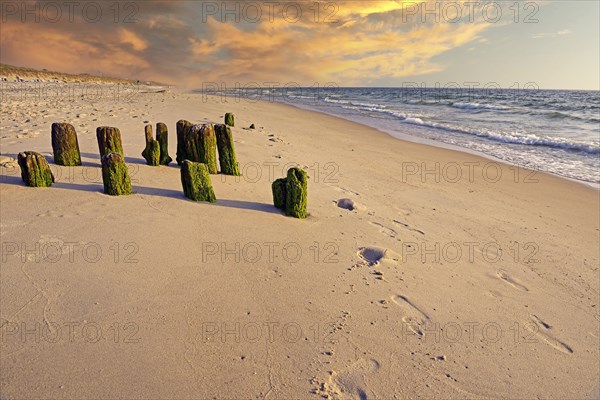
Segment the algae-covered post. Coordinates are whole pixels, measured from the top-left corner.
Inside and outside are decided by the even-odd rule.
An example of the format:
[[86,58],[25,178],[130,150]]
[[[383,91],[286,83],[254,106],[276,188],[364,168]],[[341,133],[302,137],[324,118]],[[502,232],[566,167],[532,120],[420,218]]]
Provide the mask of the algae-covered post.
[[165,123],[159,122],[156,126],[156,139],[159,143],[160,149],[160,159],[159,164],[168,166],[173,159],[169,156],[168,149],[168,129]]
[[287,178],[281,178],[276,180],[272,183],[272,187],[274,206],[280,210],[285,211],[286,207],[286,194]]
[[306,172],[299,168],[292,168],[288,170],[287,178],[282,178],[275,180],[272,184],[273,201],[275,207],[285,212],[286,215],[302,219],[307,217],[308,181],[308,176]]
[[306,172],[299,168],[292,168],[288,170],[286,189],[286,214],[290,216],[302,219],[306,218],[307,214],[308,184],[308,176]]
[[226,113],[224,119],[224,123],[229,126],[234,127],[234,114],[232,113]]
[[142,154],[146,161],[148,165],[154,166],[158,166],[160,161],[160,145],[158,141],[154,140],[152,133],[152,125],[145,125],[145,132],[146,146]]
[[100,155],[101,157],[111,153],[117,153],[124,156],[120,132],[118,128],[110,127],[98,127],[96,132]]
[[76,131],[72,124],[64,123],[53,123],[51,130],[51,138],[55,164],[65,166],[79,166],[82,164]]
[[202,163],[206,164],[210,174],[217,174],[217,158],[216,154],[217,146],[217,141],[214,128],[211,124],[204,124],[195,132],[198,132],[199,142],[200,146],[198,147],[199,153],[198,159]]
[[102,166],[102,174],[105,194],[115,196],[132,194],[132,188],[127,166],[122,155],[118,153],[109,153],[111,154],[104,155],[101,160]]
[[217,141],[217,145],[219,154],[219,161],[221,169],[221,173],[227,175],[240,176],[239,168],[235,152],[231,130],[229,127],[223,124],[215,125],[215,129]]
[[54,181],[54,177],[44,156],[36,152],[30,151],[26,151],[18,154],[18,161],[21,171],[21,176],[25,184],[32,187],[50,187]]
[[196,201],[216,202],[216,198],[213,189],[207,165],[202,163],[193,162],[189,160],[184,160],[181,169],[181,180],[185,196],[190,199]]
[[152,129],[152,125],[149,124],[145,126],[145,135],[146,143],[150,142],[154,140],[153,138]]
[[[176,160],[177,164],[181,166],[184,160],[190,159],[187,150],[191,145],[187,139],[189,136],[188,131],[192,128],[192,123],[188,121],[184,120],[179,120],[176,125],[177,141],[177,145]],[[199,161],[194,159],[191,161]]]

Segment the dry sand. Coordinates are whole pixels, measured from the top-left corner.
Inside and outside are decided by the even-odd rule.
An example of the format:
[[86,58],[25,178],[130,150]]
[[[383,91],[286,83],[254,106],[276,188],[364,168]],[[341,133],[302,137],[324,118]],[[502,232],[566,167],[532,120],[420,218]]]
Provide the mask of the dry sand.
[[[473,155],[401,141],[370,128],[336,118],[275,103],[242,101],[175,92],[127,95],[3,98],[1,120],[2,174],[0,184],[2,258],[0,293],[2,330],[0,388],[2,399],[50,399],[351,398],[591,398],[599,379],[599,196],[596,190],[574,182],[497,163]],[[217,204],[195,203],[183,198],[178,166],[149,167],[142,160],[145,121],[166,123],[170,131],[170,155],[175,158],[177,120],[219,123],[227,110],[236,113],[235,144],[244,178],[212,176]],[[50,124],[65,121],[75,125],[85,166],[73,168],[52,166],[57,182],[52,188],[25,188],[11,158],[24,149],[43,152],[51,163]],[[115,198],[103,195],[95,128],[104,125],[120,127],[136,194]],[[309,218],[303,221],[285,217],[272,206],[271,183],[295,163],[309,171]],[[256,131],[242,128],[256,123]]]

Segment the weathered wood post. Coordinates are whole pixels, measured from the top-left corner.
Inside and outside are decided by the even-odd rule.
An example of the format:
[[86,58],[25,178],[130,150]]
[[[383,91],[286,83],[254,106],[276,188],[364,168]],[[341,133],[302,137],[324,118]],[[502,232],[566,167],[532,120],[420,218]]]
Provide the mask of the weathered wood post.
[[224,119],[224,123],[229,126],[234,127],[234,114],[232,113],[226,113]]
[[193,162],[189,160],[184,160],[181,169],[181,180],[185,196],[190,199],[196,201],[216,202],[216,198],[213,189],[207,165],[202,163]]
[[306,172],[299,168],[292,168],[288,170],[286,186],[286,214],[290,216],[302,219],[306,218],[307,214],[308,186],[308,176]]
[[128,195],[132,193],[132,188],[127,166],[124,161],[124,157],[118,153],[109,153],[111,154],[104,155],[101,160],[102,166],[102,172],[104,188],[104,194],[115,196],[124,195]]
[[[181,166],[184,160],[189,159],[189,157],[186,150],[189,144],[186,146],[186,137],[188,136],[187,132],[189,131],[192,126],[191,122],[184,120],[179,120],[176,125],[177,141],[177,145],[176,160],[177,164]],[[197,161],[196,159],[191,161]]]
[[146,160],[147,164],[153,166],[158,166],[160,161],[160,145],[158,141],[154,140],[152,133],[152,125],[145,125],[145,132],[146,146],[143,152],[142,151],[142,155]]
[[65,166],[79,166],[82,164],[76,131],[72,124],[64,123],[53,123],[51,130],[51,138],[55,164]]
[[227,126],[223,124],[215,125],[215,130],[219,155],[219,160],[221,171],[221,173],[227,175],[240,176],[239,168],[235,152],[231,129]]
[[124,156],[120,132],[118,128],[110,127],[98,127],[96,132],[100,155],[101,157],[108,154],[113,153],[117,153]]
[[166,124],[159,122],[156,126],[156,139],[159,143],[160,149],[160,159],[159,164],[168,166],[173,159],[169,156],[168,149],[168,129]]
[[287,178],[282,178],[275,180],[272,184],[273,199],[275,207],[283,211],[287,210],[286,209],[286,202]]
[[213,125],[209,124],[203,124],[198,131],[199,145],[198,149],[199,151],[199,161],[206,164],[210,174],[218,174],[217,165],[217,158],[216,154],[217,148],[217,141]]
[[44,156],[36,152],[30,151],[26,151],[18,154],[18,161],[21,171],[21,176],[25,184],[32,187],[50,187],[54,181],[54,177]]

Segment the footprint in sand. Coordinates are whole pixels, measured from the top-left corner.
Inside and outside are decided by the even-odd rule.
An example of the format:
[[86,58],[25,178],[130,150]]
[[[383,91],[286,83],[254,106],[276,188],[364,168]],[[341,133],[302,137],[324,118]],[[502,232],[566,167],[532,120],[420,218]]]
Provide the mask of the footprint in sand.
[[345,198],[338,200],[336,203],[339,208],[345,209],[350,211],[354,211],[356,207],[356,205],[354,201],[350,199],[346,198]]
[[396,262],[400,260],[400,256],[394,252],[388,249],[379,247],[363,247],[359,249],[358,254],[360,258],[367,262],[369,266],[373,266],[386,261]]
[[357,211],[364,210],[367,208],[351,199],[347,198],[343,198],[339,200],[334,203],[340,208],[350,211]]
[[572,354],[574,351],[569,345],[553,336],[550,332],[552,330],[552,326],[535,315],[530,314],[531,323],[525,323],[526,330],[527,329],[539,337],[545,342],[552,347],[561,352],[568,354]]
[[403,295],[391,295],[391,300],[402,309],[404,315],[401,320],[406,324],[411,331],[421,337],[424,335],[424,328],[431,324],[431,318],[419,307]]
[[371,374],[377,373],[381,366],[377,360],[373,359],[361,359],[338,373],[334,371],[331,376],[327,385],[327,391],[330,396],[334,398],[367,400],[373,396],[365,381],[365,377]]
[[530,290],[524,285],[510,275],[505,271],[503,270],[499,270],[496,275],[498,278],[515,288],[522,291],[527,292]]

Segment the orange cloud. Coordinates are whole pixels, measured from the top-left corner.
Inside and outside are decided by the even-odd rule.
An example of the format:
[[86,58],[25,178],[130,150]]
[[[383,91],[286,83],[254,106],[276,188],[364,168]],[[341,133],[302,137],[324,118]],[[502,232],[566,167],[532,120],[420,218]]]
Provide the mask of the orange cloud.
[[142,2],[137,23],[116,25],[112,21],[95,24],[86,23],[80,19],[75,23],[44,24],[24,23],[17,19],[4,22],[0,28],[2,62],[75,73],[86,72],[178,83],[196,87],[207,81],[234,83],[296,82],[303,85],[332,82],[340,86],[367,85],[381,78],[395,79],[440,71],[444,67],[434,62],[436,56],[480,38],[480,34],[492,25],[475,21],[470,23],[421,23],[418,19],[407,20],[402,10],[422,1],[363,1],[319,2],[316,14],[314,2],[293,4],[303,4],[301,19],[291,21],[283,11],[288,4],[283,2],[272,11],[273,19],[267,17],[270,5],[264,2],[263,18],[258,22],[221,22],[218,16],[209,17],[203,24],[200,2]]
[[145,41],[133,32],[122,27],[119,31],[119,36],[121,44],[129,44],[136,51],[142,51],[146,49],[149,45]]
[[[244,25],[219,22],[211,18],[207,22],[207,39],[191,38],[192,51],[198,61],[214,67],[204,70],[203,79],[230,82],[249,79],[261,82],[273,81],[284,82],[294,81],[303,84],[334,82],[340,86],[363,85],[382,77],[397,78],[438,72],[442,67],[432,62],[432,58],[446,51],[463,45],[477,38],[479,34],[489,26],[482,23],[421,25],[398,27],[400,16],[391,14],[402,6],[401,2],[391,1],[372,2],[350,2],[339,5],[338,23],[326,24],[306,18],[293,24],[281,17],[272,22],[262,22],[249,31]],[[378,13],[380,18],[371,20],[369,16]],[[218,57],[225,53],[227,57]]]

